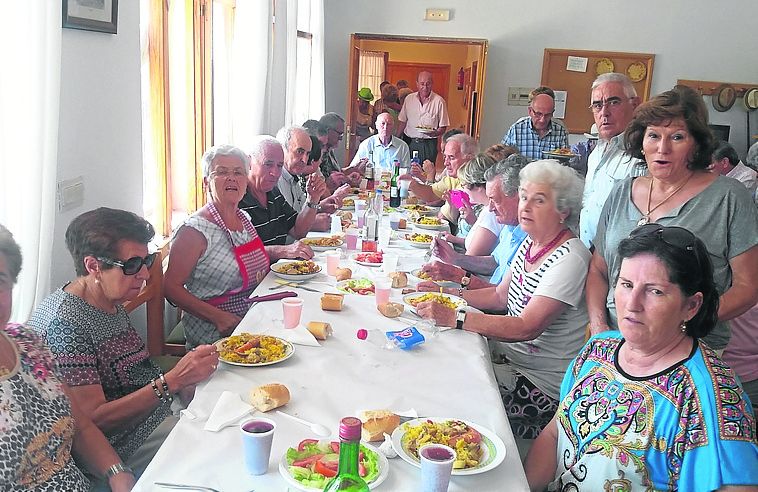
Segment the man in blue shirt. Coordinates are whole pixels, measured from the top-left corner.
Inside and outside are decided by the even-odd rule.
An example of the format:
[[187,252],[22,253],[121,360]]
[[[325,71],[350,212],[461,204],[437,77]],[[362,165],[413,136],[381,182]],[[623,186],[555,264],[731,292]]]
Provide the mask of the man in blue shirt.
[[568,134],[564,126],[552,119],[555,108],[555,103],[552,90],[536,93],[528,108],[529,116],[521,118],[512,125],[502,139],[503,145],[511,145],[519,148],[520,153],[532,159],[543,159],[542,153],[552,151],[559,148],[568,147]]
[[398,160],[401,166],[406,168],[410,166],[410,154],[408,145],[400,138],[393,136],[394,122],[392,115],[387,112],[383,112],[377,116],[376,122],[377,134],[372,136],[361,142],[357,151],[351,163],[351,166],[358,166],[361,162],[365,164],[369,157],[369,153],[372,152],[373,163],[375,170],[386,171],[393,171],[393,161]]

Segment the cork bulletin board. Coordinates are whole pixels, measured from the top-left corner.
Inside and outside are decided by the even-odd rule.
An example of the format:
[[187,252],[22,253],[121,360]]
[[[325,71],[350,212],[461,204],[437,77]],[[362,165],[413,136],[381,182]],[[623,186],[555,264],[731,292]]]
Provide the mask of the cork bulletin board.
[[564,122],[569,132],[573,134],[587,132],[594,122],[593,115],[588,108],[591,94],[590,89],[595,78],[602,73],[616,72],[628,75],[632,81],[642,101],[649,99],[654,59],[654,54],[579,50],[553,49],[548,48],[544,50],[541,84],[558,91],[566,91],[566,104]]

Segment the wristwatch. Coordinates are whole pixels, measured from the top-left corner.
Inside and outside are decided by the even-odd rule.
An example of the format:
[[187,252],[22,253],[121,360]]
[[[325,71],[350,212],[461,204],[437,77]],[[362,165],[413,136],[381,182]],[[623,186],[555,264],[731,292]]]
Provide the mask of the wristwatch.
[[456,320],[456,329],[462,330],[464,325],[467,313],[467,311],[461,309],[457,311]]
[[317,212],[320,211],[321,207],[319,203],[317,202],[315,203],[307,202],[306,205],[309,208],[311,208],[317,211]]
[[466,271],[463,277],[461,278],[460,282],[461,288],[465,289],[469,286],[471,279],[472,272]]

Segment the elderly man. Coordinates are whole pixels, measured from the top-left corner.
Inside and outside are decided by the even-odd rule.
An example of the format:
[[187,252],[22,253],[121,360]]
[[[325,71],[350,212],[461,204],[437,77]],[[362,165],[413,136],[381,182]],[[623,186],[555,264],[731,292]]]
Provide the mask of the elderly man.
[[[497,221],[505,226],[500,233],[497,245],[491,256],[471,256],[455,252],[450,244],[439,238],[435,238],[434,253],[441,261],[435,261],[424,266],[423,270],[435,279],[459,282],[462,289],[478,289],[499,284],[508,268],[516,251],[526,235],[517,224],[519,172],[530,160],[522,155],[514,154],[485,171],[486,193],[489,200],[489,209],[495,214]],[[423,282],[418,285],[419,290],[438,290],[438,286],[432,282]]]
[[588,158],[588,165],[583,196],[583,202],[580,218],[580,238],[589,249],[594,238],[601,211],[610,192],[616,182],[630,176],[640,176],[646,173],[646,163],[631,157],[624,152],[623,132],[633,116],[634,109],[640,102],[632,83],[626,75],[615,73],[608,73],[599,76],[592,84],[591,101],[590,107],[598,130],[598,142]]
[[398,116],[399,123],[398,134],[404,136],[404,140],[408,143],[411,152],[415,150],[419,152],[420,163],[427,159],[435,163],[438,154],[437,141],[438,137],[444,134],[450,123],[445,100],[439,95],[433,92],[433,80],[431,72],[423,71],[417,75],[417,83],[418,91],[410,94],[405,98],[402,108]]
[[361,160],[365,166],[371,151],[374,160],[373,164],[378,170],[389,171],[393,171],[393,164],[394,160],[399,160],[401,167],[408,167],[410,163],[410,154],[408,146],[404,141],[397,137],[393,136],[394,123],[394,119],[391,114],[387,112],[383,112],[377,116],[376,122],[377,134],[372,136],[361,142],[350,166],[360,166]]
[[[278,140],[269,136],[262,136],[257,138],[250,151],[251,161],[246,192],[239,204],[240,209],[245,211],[249,216],[269,254],[281,249],[280,258],[311,258],[314,254],[309,247],[298,242],[285,246],[288,234],[295,238],[303,238],[311,227],[316,217],[316,209],[306,208],[299,214],[286,202],[277,186],[284,164],[284,153]],[[321,193],[316,181],[308,186],[308,195]]]
[[741,162],[735,149],[731,144],[725,141],[720,141],[717,147],[712,154],[711,171],[737,180],[743,184],[751,193],[751,196],[755,194],[757,184],[756,179],[758,173]]
[[502,144],[516,146],[521,154],[533,159],[542,159],[542,151],[550,151],[557,148],[568,147],[568,133],[562,125],[552,119],[555,108],[555,101],[551,95],[552,91],[541,90],[534,90],[535,94],[528,108],[529,116],[520,118],[511,126],[502,139]]
[[345,126],[343,118],[334,112],[328,112],[320,118],[319,122],[326,131],[326,141],[317,135],[323,146],[322,153],[323,157],[320,166],[321,173],[325,180],[329,190],[333,192],[340,186],[347,183],[353,186],[358,186],[361,180],[364,170],[364,166],[350,166],[344,169],[337,159],[334,150],[339,144],[343,138]]

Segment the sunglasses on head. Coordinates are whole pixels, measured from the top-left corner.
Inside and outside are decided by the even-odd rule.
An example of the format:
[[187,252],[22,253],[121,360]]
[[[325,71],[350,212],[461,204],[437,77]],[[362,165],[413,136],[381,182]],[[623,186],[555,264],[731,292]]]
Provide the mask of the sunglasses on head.
[[102,257],[97,257],[98,260],[107,264],[120,267],[125,275],[134,275],[138,273],[144,264],[149,269],[153,264],[158,253],[152,253],[143,258],[136,256],[123,261]]
[[671,246],[688,251],[695,252],[695,236],[688,230],[682,227],[672,226],[665,227],[654,223],[640,226],[633,230],[629,236],[631,238],[643,235],[653,235],[658,239]]

